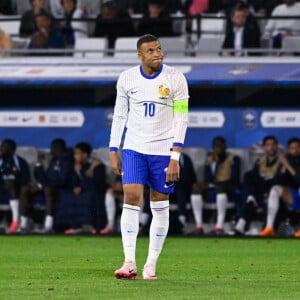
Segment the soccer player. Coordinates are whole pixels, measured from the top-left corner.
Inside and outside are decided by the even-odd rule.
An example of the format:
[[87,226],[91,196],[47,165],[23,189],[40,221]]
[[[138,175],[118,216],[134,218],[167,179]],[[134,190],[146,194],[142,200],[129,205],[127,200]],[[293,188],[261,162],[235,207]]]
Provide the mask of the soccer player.
[[[123,72],[120,76],[117,83],[117,93],[110,139],[110,160],[112,168],[115,174],[122,175],[122,180],[124,192],[124,201],[121,219],[121,231],[125,260],[123,266],[114,272],[117,278],[137,279],[137,271],[135,257],[137,236],[139,229],[139,214],[143,196],[144,183],[150,187],[150,205],[153,217],[150,228],[150,236],[148,257],[143,270],[143,279],[150,280],[156,280],[156,264],[168,232],[169,222],[169,194],[173,192],[175,181],[179,179],[179,160],[186,133],[188,118],[188,87],[187,82],[183,74],[173,67],[163,64],[163,53],[158,37],[148,34],[139,38],[137,45],[137,51],[141,64]],[[122,164],[118,155],[118,151],[125,125],[127,129],[122,154]]]
[[1,144],[0,149],[0,189],[3,194],[8,196],[10,206],[12,215],[12,221],[8,229],[8,233],[16,233],[24,226],[24,221],[21,217],[21,224],[19,224],[19,206],[20,202],[23,202],[26,197],[26,192],[28,188],[30,181],[30,174],[29,167],[27,161],[20,157],[16,155],[16,150],[17,146],[15,141],[11,139],[4,139]]
[[[297,211],[300,209],[300,199],[299,195],[300,181],[300,138],[291,138],[288,142],[288,154],[286,155],[283,154],[279,156],[279,160],[280,164],[277,175],[276,180],[277,184],[272,187],[269,194],[267,208],[267,220],[266,227],[260,232],[260,236],[265,237],[271,237],[276,235],[274,228],[275,219],[279,210],[280,205],[280,201],[286,204],[290,210]],[[294,236],[299,237],[300,236],[299,231]]]
[[265,215],[266,211],[266,203],[271,188],[275,183],[275,175],[276,175],[279,163],[278,158],[278,142],[275,136],[265,136],[262,142],[265,154],[256,160],[253,169],[245,173],[241,192],[243,205],[242,203],[241,215],[235,227],[234,231],[235,235],[245,235],[245,230],[250,223],[250,222],[256,219],[258,214],[262,214]]

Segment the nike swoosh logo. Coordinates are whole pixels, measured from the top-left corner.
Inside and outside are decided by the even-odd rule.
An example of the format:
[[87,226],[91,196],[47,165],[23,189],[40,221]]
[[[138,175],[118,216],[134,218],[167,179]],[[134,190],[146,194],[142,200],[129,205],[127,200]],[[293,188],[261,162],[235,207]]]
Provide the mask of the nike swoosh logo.
[[165,183],[164,188],[169,188],[174,186],[174,183],[170,183],[172,184],[166,184]]
[[129,93],[134,94],[135,94],[139,91],[132,91]]

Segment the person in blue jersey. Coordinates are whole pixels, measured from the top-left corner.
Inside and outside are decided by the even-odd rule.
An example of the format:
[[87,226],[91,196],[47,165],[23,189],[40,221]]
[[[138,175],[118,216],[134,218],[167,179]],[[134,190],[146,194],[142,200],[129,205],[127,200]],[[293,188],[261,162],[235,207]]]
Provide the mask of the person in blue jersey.
[[[115,105],[109,145],[111,167],[115,174],[122,175],[122,180],[124,192],[124,201],[120,224],[125,258],[123,266],[114,272],[117,278],[137,279],[137,271],[135,255],[136,249],[136,242],[139,229],[139,215],[143,197],[144,183],[150,187],[150,205],[152,213],[152,220],[150,228],[148,257],[143,269],[143,280],[157,280],[156,269],[156,264],[162,249],[169,228],[169,195],[174,189],[174,182],[179,179],[179,160],[186,133],[188,117],[188,86],[184,75],[174,67],[163,64],[163,52],[158,38],[150,34],[146,34],[137,40],[137,55],[142,63],[125,71],[119,76],[117,84],[117,95]],[[122,162],[118,153],[125,126],[126,130],[122,153]]]

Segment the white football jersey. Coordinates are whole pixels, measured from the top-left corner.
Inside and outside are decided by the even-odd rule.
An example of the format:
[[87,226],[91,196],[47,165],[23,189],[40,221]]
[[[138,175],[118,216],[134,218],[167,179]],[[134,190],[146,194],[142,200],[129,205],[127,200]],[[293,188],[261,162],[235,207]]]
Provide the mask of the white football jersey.
[[123,149],[130,149],[144,154],[165,155],[169,155],[172,145],[183,145],[187,126],[188,116],[187,112],[174,112],[174,101],[183,101],[187,103],[189,97],[187,81],[182,73],[175,68],[163,64],[159,72],[151,77],[147,76],[142,70],[142,66],[137,66],[129,69],[121,74],[117,83],[117,94],[114,112],[113,121],[109,146],[119,148],[125,125],[127,129]]

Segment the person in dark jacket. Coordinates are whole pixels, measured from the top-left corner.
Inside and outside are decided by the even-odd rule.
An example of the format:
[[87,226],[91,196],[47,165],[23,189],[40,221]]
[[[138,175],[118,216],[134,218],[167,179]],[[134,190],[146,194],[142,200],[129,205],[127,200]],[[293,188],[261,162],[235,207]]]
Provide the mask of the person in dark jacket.
[[127,12],[119,10],[114,2],[115,1],[106,1],[101,6],[101,12],[96,19],[96,23],[94,35],[96,37],[106,37],[108,41],[108,49],[114,49],[115,45],[115,42],[118,37],[135,36],[135,31],[132,20]]
[[[54,24],[50,15],[41,11],[40,13],[36,15],[36,19],[37,31],[32,35],[31,40],[29,45],[29,49],[65,49],[65,39],[63,34],[60,28]],[[48,51],[47,53],[35,53],[32,55],[65,55],[62,53],[52,53]]]
[[0,149],[0,185],[2,192],[2,194],[7,196],[8,198],[12,214],[12,221],[8,229],[8,233],[16,233],[19,229],[20,226],[19,221],[19,200],[26,196],[26,190],[30,182],[30,175],[28,163],[24,159],[20,157],[15,154],[16,148],[16,142],[11,139],[4,139],[1,144]]
[[159,37],[170,36],[174,36],[173,24],[169,14],[166,9],[165,4],[165,0],[148,0],[148,11],[147,13],[138,25],[137,31],[138,35],[143,35],[149,33]]
[[191,198],[191,203],[196,223],[195,234],[203,234],[202,221],[202,215],[203,201],[214,203],[216,203],[217,213],[217,221],[214,229],[211,233],[215,235],[220,235],[224,234],[224,228],[223,230],[226,214],[228,201],[238,194],[240,187],[240,158],[232,153],[227,152],[226,140],[222,136],[218,136],[213,139],[212,146],[212,152],[207,157],[204,173],[204,182],[200,182],[195,185],[192,197]]
[[94,233],[95,235],[96,231],[93,225],[93,212],[95,209],[95,201],[97,201],[96,197],[102,194],[102,201],[107,190],[106,173],[106,169],[104,164],[100,161],[96,159],[92,159],[90,157],[92,150],[91,146],[88,143],[82,142],[76,145],[74,149],[74,168],[72,174],[72,182],[70,191],[66,193],[64,198],[61,203],[65,209],[60,211],[60,220],[64,219],[65,225],[72,225],[70,229],[65,230],[65,234]]
[[21,37],[31,37],[31,35],[35,33],[38,29],[36,22],[36,16],[41,13],[47,13],[45,9],[44,8],[45,4],[45,0],[31,0],[32,8],[32,9],[27,11],[22,15],[20,27],[19,32]]
[[[272,237],[276,235],[274,228],[275,219],[280,207],[280,202],[285,203],[290,210],[295,211],[300,211],[300,198],[299,194],[300,182],[300,140],[298,137],[289,139],[288,144],[288,154],[285,155],[283,154],[279,156],[279,160],[280,164],[276,177],[276,185],[273,186],[270,191],[267,203],[267,212],[266,227],[260,232],[260,236],[265,237]],[[300,231],[295,232],[295,237],[300,237]]]
[[227,49],[233,49],[236,51],[223,51],[222,54],[224,56],[242,56],[246,54],[251,55],[258,55],[257,52],[250,51],[249,53],[245,53],[244,49],[256,48],[260,48],[260,37],[261,35],[259,27],[256,21],[250,13],[248,5],[240,3],[234,8],[232,12],[231,17],[227,22],[226,33],[222,48],[226,50]]
[[40,193],[42,192],[45,198],[45,217],[43,233],[48,233],[52,232],[53,228],[54,218],[54,214],[56,206],[60,198],[61,191],[70,185],[73,162],[72,153],[67,147],[65,141],[59,138],[52,141],[50,150],[51,158],[48,166],[46,170],[43,164],[45,159],[44,155],[39,155],[38,162],[34,170],[34,175],[37,183],[34,189],[35,191]]

